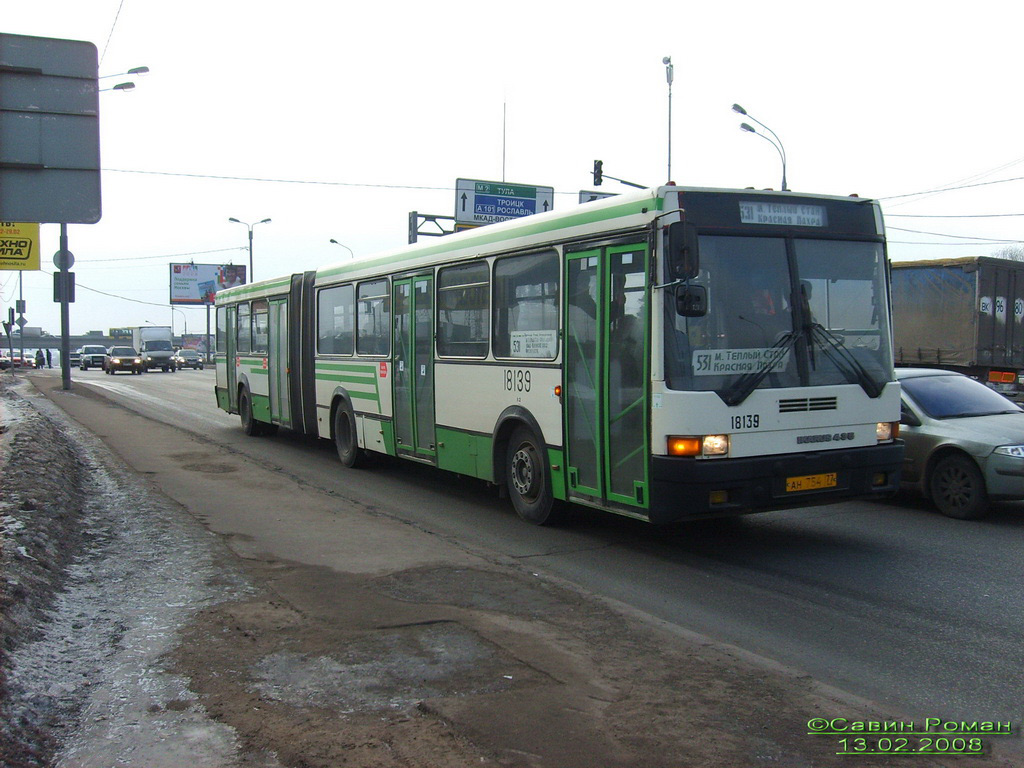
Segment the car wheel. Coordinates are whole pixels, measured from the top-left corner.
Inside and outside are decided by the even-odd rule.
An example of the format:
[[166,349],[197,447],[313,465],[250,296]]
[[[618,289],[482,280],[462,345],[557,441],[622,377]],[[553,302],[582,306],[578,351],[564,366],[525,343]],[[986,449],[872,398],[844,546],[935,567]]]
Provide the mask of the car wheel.
[[953,518],[965,520],[978,519],[986,513],[988,505],[988,498],[983,476],[975,462],[965,455],[952,455],[941,459],[932,472],[929,483],[929,488],[932,501],[942,514]]

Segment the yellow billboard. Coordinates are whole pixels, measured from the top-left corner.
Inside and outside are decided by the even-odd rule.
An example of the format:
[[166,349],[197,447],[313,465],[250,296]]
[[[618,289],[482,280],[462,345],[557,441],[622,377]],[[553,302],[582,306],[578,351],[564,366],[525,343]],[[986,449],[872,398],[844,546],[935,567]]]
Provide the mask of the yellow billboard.
[[11,270],[32,271],[41,269],[40,254],[40,224],[34,223],[0,222],[0,270]]

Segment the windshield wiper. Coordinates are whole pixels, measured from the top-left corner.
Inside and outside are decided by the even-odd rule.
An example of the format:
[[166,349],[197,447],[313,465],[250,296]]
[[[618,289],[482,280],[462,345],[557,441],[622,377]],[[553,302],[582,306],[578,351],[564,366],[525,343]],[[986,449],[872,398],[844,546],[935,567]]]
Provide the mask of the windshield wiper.
[[841,341],[819,323],[813,323],[807,326],[807,334],[811,342],[819,347],[825,355],[849,380],[860,385],[867,395],[872,398],[878,397],[881,393],[885,382],[876,381],[850,352]]
[[769,349],[778,349],[779,353],[770,356],[770,361],[762,364],[759,369],[742,375],[720,396],[727,405],[731,406],[740,404],[748,397],[793,347],[799,337],[799,333],[787,332]]

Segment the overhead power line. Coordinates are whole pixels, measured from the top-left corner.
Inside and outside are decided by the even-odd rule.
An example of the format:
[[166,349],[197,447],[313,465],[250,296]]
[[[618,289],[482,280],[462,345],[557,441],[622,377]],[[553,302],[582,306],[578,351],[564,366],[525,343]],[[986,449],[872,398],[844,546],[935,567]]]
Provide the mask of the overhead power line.
[[888,230],[900,231],[910,233],[945,237],[966,240],[971,240],[979,243],[984,242],[1006,244],[1021,242],[1019,240],[1011,239],[1001,239],[987,238],[975,236],[966,236],[935,232],[908,229],[897,227],[887,227]]

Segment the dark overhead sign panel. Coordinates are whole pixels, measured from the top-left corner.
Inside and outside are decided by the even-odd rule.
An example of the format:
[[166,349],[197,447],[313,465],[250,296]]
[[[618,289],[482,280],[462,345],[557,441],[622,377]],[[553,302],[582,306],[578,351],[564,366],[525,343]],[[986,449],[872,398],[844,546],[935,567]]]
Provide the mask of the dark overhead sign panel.
[[101,217],[98,86],[98,57],[96,47],[90,42],[0,34],[0,221],[54,223],[97,223]]

